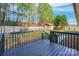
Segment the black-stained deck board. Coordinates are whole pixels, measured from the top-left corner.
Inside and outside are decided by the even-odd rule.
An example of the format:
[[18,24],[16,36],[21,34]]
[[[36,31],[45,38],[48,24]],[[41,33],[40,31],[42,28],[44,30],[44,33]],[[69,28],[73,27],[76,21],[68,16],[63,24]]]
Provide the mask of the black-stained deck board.
[[28,43],[23,45],[23,46],[12,49],[8,51],[3,54],[5,56],[78,56],[79,54],[79,52],[76,50],[66,47],[63,46],[52,42],[51,41],[51,44],[49,40],[44,40],[46,39],[43,40],[39,40]]

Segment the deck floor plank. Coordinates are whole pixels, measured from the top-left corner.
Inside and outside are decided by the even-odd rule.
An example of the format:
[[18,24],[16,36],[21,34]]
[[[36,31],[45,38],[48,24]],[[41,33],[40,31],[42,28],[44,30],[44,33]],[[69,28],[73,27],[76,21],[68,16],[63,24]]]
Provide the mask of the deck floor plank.
[[24,46],[17,48],[15,48],[9,51],[4,53],[4,56],[78,56],[79,54],[77,50],[65,47],[61,45],[54,43],[50,43],[49,40],[36,40],[38,41],[27,43],[29,44],[25,44]]
[[56,52],[55,52],[51,55],[56,56],[59,52],[63,52],[60,50],[63,50],[63,46],[60,47],[60,45]]
[[50,54],[52,51],[53,50],[55,50],[57,46],[58,45],[53,44],[50,48],[50,45],[48,49],[47,47],[47,50],[45,54],[46,56]]
[[55,51],[56,53],[60,47],[61,46],[55,45],[57,46],[53,49],[51,51],[48,55],[49,56],[54,55]]
[[[66,51],[66,47],[62,47],[64,48],[60,50],[57,54],[59,56],[60,56],[64,55]],[[61,51],[61,52],[60,53],[60,51]]]
[[51,50],[55,48],[56,47],[55,44],[52,43],[48,45],[45,49],[41,50],[42,54],[42,55],[46,56],[47,54],[51,52]]
[[62,56],[66,56],[66,54],[68,50],[69,49],[65,47],[65,48],[62,54],[60,55]]

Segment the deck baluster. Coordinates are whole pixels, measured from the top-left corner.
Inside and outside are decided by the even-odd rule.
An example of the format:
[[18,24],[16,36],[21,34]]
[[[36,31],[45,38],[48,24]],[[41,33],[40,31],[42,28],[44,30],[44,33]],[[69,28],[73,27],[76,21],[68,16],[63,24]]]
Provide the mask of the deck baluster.
[[77,50],[79,50],[79,44],[78,46],[79,42],[79,35],[77,35]]
[[73,48],[75,49],[75,36],[74,34],[73,44],[74,44]]
[[73,45],[73,37],[72,39],[73,35],[71,35],[71,48],[73,48],[72,45],[73,47],[72,43]]
[[[64,33],[62,33],[62,42],[63,46],[65,46],[64,37]],[[64,43],[64,44],[63,45],[63,43]]]
[[61,45],[61,32],[59,35],[60,39],[59,37],[60,43]]

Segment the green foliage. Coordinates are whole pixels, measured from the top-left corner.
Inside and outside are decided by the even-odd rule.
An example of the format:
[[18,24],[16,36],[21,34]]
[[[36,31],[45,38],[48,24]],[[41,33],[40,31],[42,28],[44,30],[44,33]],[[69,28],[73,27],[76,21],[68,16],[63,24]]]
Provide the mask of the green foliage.
[[5,8],[9,5],[6,3],[0,3],[0,8],[2,8],[7,9]]
[[[9,8],[10,4],[4,3],[0,3],[0,26],[6,26],[4,25],[9,26],[15,26],[16,24],[16,22],[11,20],[10,19],[8,15],[9,10],[10,12]],[[12,13],[14,12],[13,10]]]
[[48,22],[52,23],[53,17],[52,7],[47,3],[40,3],[39,6],[38,10],[40,21],[40,23]]
[[66,26],[68,25],[67,19],[65,15],[60,15],[62,16],[59,15],[55,17],[54,21],[55,29],[62,29]]
[[6,10],[8,6],[8,4],[6,3],[0,3],[0,26],[1,24],[4,25],[5,18],[7,14],[6,11]]
[[[28,18],[28,22],[34,23],[34,19],[36,18],[34,18],[36,11],[36,7],[37,9],[37,13],[39,13],[35,15],[38,15],[40,22],[38,23],[51,23],[55,25],[56,29],[60,29],[65,28],[63,27],[68,25],[67,19],[65,15],[59,16],[61,15],[56,16],[56,18],[53,14],[52,7],[47,3],[39,3],[37,7],[36,4],[32,3],[18,3],[17,5],[16,3],[17,9],[19,9],[21,11],[19,15],[19,12],[15,13],[17,14],[17,19],[19,22],[19,16],[26,17],[27,20]],[[5,25],[10,25],[15,24],[15,26],[17,22],[10,20],[9,16],[6,21],[5,18],[7,14],[7,12],[9,9],[7,11],[7,9],[9,6],[9,4],[5,3],[4,4],[0,3],[0,26],[1,24],[4,25],[4,20],[6,22]],[[6,10],[2,12],[1,13],[1,9]],[[11,11],[13,13],[17,11]],[[55,17],[55,19],[53,18]]]
[[22,16],[28,17],[27,18],[29,23],[30,22],[34,22],[33,19],[33,13],[35,12],[33,12],[35,8],[35,4],[33,3],[20,3],[16,5],[18,6],[18,7],[22,12]]
[[61,18],[61,23],[63,26],[67,26],[68,25],[67,18],[65,15],[62,15]]

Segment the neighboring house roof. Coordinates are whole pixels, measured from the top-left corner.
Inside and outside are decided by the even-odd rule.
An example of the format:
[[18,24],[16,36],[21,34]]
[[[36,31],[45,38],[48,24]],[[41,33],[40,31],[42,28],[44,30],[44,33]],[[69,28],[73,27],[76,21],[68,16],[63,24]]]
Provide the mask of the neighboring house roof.
[[17,25],[20,26],[27,26],[30,25],[26,22],[17,22]]
[[44,26],[55,26],[53,24],[49,23],[44,23],[40,25]]
[[17,22],[17,25],[20,26],[33,26],[31,27],[35,26],[33,27],[44,26],[55,26],[53,24],[49,23],[43,23],[39,25],[37,23],[37,25],[33,23],[27,22]]
[[36,24],[29,22],[17,22],[17,25],[20,26],[36,26]]

